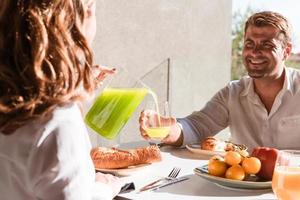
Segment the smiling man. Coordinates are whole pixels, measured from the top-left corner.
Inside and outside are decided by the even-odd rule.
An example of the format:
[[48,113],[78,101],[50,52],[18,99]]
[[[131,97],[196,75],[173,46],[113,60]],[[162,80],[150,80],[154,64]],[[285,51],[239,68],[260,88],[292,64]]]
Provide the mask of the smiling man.
[[[263,146],[274,147],[280,149],[300,149],[300,136],[299,132],[300,126],[300,71],[285,67],[285,62],[291,53],[292,48],[291,39],[291,26],[285,17],[278,13],[272,12],[261,12],[253,15],[248,19],[245,26],[243,56],[243,61],[249,75],[239,80],[230,82],[227,86],[222,89],[199,111],[194,112],[190,115],[184,118],[167,118],[161,121],[172,121],[173,124],[169,135],[161,141],[165,143],[178,146],[199,141],[209,136],[213,136],[223,129],[229,127],[233,142],[246,145],[251,149],[257,146]],[[153,111],[143,111],[140,117],[140,127],[141,133],[144,138],[148,139],[145,129],[149,115],[153,114]]]
[[259,13],[249,18],[246,24],[245,30],[243,56],[243,60],[249,76],[253,78],[255,92],[258,94],[268,113],[270,112],[276,97],[280,90],[282,90],[285,79],[285,66],[284,62],[290,54],[292,49],[290,34],[290,27],[286,19],[276,13],[271,13],[265,12],[263,13]]

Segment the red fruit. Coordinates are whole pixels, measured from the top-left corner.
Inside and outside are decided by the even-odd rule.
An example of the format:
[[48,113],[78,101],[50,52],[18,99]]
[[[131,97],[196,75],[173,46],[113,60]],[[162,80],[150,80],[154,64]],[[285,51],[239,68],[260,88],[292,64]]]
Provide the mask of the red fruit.
[[279,150],[275,149],[276,148],[261,147],[258,147],[254,148],[252,153],[251,156],[256,157],[261,161],[261,167],[260,171],[256,174],[257,176],[266,180],[271,180],[272,178],[276,162],[277,159],[279,155]]

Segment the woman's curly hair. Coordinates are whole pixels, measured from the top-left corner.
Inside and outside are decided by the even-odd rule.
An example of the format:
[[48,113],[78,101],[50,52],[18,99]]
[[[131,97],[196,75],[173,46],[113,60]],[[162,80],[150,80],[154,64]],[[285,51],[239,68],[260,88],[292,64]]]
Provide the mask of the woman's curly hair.
[[89,48],[86,40],[81,31],[81,29],[85,15],[84,0],[1,0],[0,13],[0,131],[5,134],[9,134],[18,127],[24,125],[28,120],[46,115],[53,110],[56,106],[68,103],[81,97],[78,91],[84,91],[89,93],[94,90],[94,82],[92,74],[92,54]]

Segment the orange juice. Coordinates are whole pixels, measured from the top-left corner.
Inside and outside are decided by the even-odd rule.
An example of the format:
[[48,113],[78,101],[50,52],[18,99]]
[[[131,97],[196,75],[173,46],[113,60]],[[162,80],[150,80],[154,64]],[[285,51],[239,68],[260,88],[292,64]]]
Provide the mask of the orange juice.
[[272,188],[274,192],[279,200],[299,200],[300,198],[300,167],[279,166],[277,166],[274,171],[272,182]]
[[146,130],[146,131],[149,137],[150,136],[152,138],[163,138],[167,136],[169,134],[170,130],[170,126],[166,126],[162,127],[148,127]]

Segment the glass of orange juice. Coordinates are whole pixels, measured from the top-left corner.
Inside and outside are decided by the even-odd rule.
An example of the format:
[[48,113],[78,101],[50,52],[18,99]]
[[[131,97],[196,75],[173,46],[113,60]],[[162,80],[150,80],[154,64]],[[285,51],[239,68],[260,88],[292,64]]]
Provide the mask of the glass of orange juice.
[[148,123],[146,125],[146,129],[145,129],[148,136],[153,140],[160,140],[164,138],[169,134],[170,130],[170,120],[165,120],[163,119],[168,119],[170,116],[169,104],[167,101],[162,103],[162,106],[159,106],[159,104],[157,101],[157,97],[152,106],[151,110],[155,110],[157,111],[155,114],[151,115],[149,115]]
[[279,200],[299,200],[300,198],[300,150],[282,150],[281,152],[280,150],[280,155],[275,166],[274,172],[272,180],[272,187],[273,191],[278,199]]

